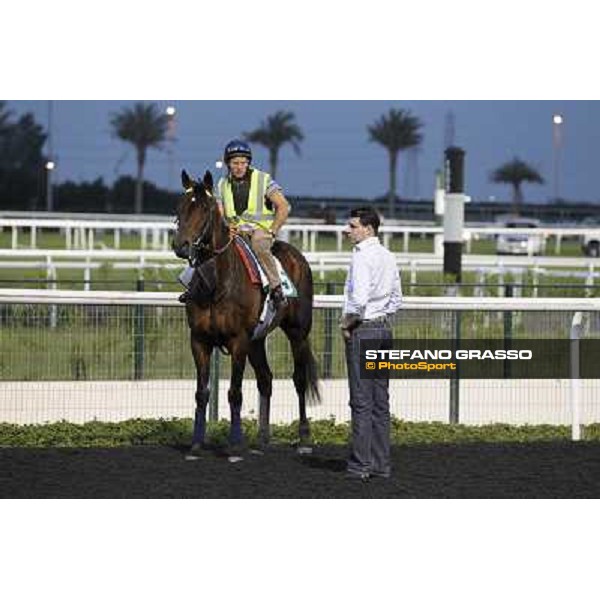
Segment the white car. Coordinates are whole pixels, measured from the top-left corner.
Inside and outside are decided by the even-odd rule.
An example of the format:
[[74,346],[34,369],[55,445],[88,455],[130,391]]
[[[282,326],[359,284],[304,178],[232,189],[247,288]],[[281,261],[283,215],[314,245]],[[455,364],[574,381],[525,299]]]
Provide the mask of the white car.
[[[542,234],[520,232],[513,234],[507,233],[499,234],[497,238],[496,249],[496,254],[525,255],[538,255],[543,253],[545,249],[545,240]],[[535,229],[539,227],[540,223],[537,219],[521,218],[520,217],[511,218],[500,224],[502,227],[524,229]]]

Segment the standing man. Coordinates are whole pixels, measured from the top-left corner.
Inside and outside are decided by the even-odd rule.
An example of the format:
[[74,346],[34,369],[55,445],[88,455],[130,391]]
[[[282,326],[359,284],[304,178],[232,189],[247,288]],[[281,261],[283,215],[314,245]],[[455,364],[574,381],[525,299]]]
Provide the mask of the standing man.
[[393,255],[382,246],[377,236],[381,220],[377,213],[371,206],[352,210],[345,232],[354,246],[352,259],[346,281],[343,313],[340,326],[346,343],[346,356],[350,393],[350,401],[352,424],[350,456],[347,462],[347,477],[365,482],[371,477],[389,477],[391,472],[390,443],[389,376],[370,379],[361,379],[360,340],[376,340],[376,349],[390,348],[392,336],[390,318],[401,306],[401,283]]
[[[231,140],[225,148],[223,160],[228,169],[228,175],[220,179],[217,185],[217,192],[224,215],[228,222],[232,233],[244,233],[249,237],[251,246],[261,264],[267,277],[275,310],[284,305],[287,301],[283,292],[276,264],[271,249],[276,236],[286,221],[291,210],[280,186],[271,178],[270,174],[251,167],[252,155],[250,146],[242,140]],[[180,297],[180,301],[185,302],[187,298],[187,292]],[[193,288],[193,280],[189,288]]]

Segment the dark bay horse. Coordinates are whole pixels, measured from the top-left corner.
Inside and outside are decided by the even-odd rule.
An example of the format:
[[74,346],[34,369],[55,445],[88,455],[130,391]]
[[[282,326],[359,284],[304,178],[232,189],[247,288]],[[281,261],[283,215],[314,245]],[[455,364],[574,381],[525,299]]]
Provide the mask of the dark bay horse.
[[[228,225],[218,208],[213,192],[212,174],[207,170],[201,183],[194,181],[182,170],[182,182],[185,192],[177,207],[177,226],[173,241],[174,252],[179,257],[187,259],[192,266],[199,266],[213,259],[216,282],[214,293],[207,302],[200,303],[188,298],[186,305],[187,317],[191,335],[191,346],[197,372],[196,407],[192,446],[188,457],[193,458],[201,452],[205,437],[206,409],[209,399],[208,379],[211,353],[215,347],[225,348],[231,356],[231,378],[228,396],[231,417],[229,443],[231,460],[239,459],[242,445],[241,411],[242,401],[242,383],[247,357],[255,371],[259,397],[259,447],[266,447],[269,441],[269,416],[273,377],[266,357],[265,338],[252,340],[252,333],[259,320],[265,296],[261,286],[253,285],[234,246]],[[281,307],[269,329],[281,327],[290,341],[294,362],[293,379],[299,402],[299,452],[310,452],[310,432],[306,412],[306,397],[320,401],[316,365],[308,338],[312,324],[313,283],[311,269],[303,255],[291,245],[276,240],[273,251],[298,290],[298,298],[289,298],[287,304]]]

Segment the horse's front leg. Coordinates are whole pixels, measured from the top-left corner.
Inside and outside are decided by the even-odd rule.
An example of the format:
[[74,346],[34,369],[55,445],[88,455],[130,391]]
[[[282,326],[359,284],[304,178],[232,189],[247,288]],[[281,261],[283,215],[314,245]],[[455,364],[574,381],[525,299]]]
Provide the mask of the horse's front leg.
[[209,388],[208,384],[210,364],[210,357],[212,350],[210,346],[191,335],[191,346],[196,368],[197,376],[197,382],[195,398],[196,404],[192,445],[186,459],[193,460],[199,457],[204,446],[206,430],[206,410],[209,400]]
[[255,372],[259,396],[259,421],[258,444],[258,451],[264,451],[268,446],[270,439],[270,406],[272,391],[272,382],[273,376],[267,360],[265,348],[266,338],[250,342],[249,356],[250,362]]
[[248,340],[237,340],[230,349],[231,353],[231,371],[230,388],[228,394],[228,399],[230,406],[230,412],[231,418],[229,444],[230,445],[229,458],[229,462],[236,462],[242,459],[242,441],[243,437],[242,432],[241,414],[242,400],[242,385],[248,349]]

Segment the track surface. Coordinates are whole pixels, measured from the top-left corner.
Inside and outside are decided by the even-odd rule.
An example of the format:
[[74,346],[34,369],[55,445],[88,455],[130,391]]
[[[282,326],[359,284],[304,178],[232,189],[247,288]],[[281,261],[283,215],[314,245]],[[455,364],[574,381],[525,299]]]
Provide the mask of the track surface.
[[299,458],[292,447],[276,446],[263,456],[248,455],[241,463],[230,464],[222,454],[213,450],[197,461],[184,461],[182,448],[149,446],[103,449],[44,449],[0,448],[0,498],[373,498],[539,498],[600,497],[600,443],[566,443],[510,444],[438,444],[393,448],[394,473],[389,480],[372,480],[367,483],[345,480],[344,475],[345,447],[318,447],[311,457]]

